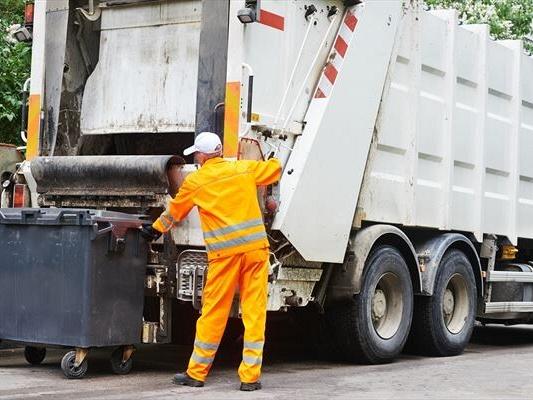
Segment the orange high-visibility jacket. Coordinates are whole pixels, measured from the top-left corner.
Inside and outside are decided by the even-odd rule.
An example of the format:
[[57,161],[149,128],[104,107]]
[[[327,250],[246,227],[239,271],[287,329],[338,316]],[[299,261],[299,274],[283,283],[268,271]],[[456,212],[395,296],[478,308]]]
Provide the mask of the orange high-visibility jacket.
[[218,157],[206,161],[202,167],[197,171],[188,175],[175,198],[169,201],[167,208],[153,225],[155,229],[161,232],[166,232],[185,217],[194,206],[198,207],[207,251],[209,259],[224,257],[257,249],[269,247],[257,196],[257,187],[274,183],[280,179],[281,171],[281,163],[276,159],[271,159],[267,161],[230,161]]

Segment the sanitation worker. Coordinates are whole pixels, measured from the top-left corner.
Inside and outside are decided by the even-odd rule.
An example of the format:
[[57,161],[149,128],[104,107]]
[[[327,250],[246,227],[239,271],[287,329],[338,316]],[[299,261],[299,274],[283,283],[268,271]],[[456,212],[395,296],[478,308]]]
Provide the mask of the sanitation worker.
[[142,227],[143,234],[150,239],[156,239],[184,218],[194,206],[198,207],[209,262],[207,279],[203,295],[202,313],[197,322],[194,347],[186,372],[176,374],[173,379],[174,384],[196,387],[202,387],[210,369],[225,329],[235,291],[239,287],[243,322],[245,329],[242,361],[238,370],[241,382],[240,391],[251,391],[261,389],[260,376],[265,333],[269,252],[269,245],[257,197],[257,186],[272,184],[280,179],[281,163],[275,159],[264,161],[231,161],[222,158],[222,145],[219,137],[214,133],[204,132],[195,137],[194,145],[184,151],[184,155],[195,154],[195,160],[202,167],[187,176],[178,193],[154,224]]

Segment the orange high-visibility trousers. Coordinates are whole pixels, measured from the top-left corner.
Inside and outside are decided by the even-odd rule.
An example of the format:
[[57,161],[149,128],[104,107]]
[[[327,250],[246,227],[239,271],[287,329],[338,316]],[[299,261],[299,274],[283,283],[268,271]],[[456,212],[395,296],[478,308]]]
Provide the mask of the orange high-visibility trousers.
[[194,379],[204,381],[210,369],[225,329],[237,285],[239,286],[242,318],[245,329],[244,337],[243,356],[238,372],[242,383],[252,383],[258,381],[260,377],[265,333],[267,298],[269,252],[266,248],[237,254],[222,258],[214,259],[209,261],[207,279],[203,294],[202,314],[197,322],[194,348],[188,365],[187,374]]

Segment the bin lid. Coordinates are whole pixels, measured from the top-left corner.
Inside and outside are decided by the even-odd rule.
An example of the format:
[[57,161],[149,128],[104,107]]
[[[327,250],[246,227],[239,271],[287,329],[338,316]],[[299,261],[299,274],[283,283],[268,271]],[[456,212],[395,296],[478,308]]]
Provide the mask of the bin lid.
[[59,225],[90,226],[100,222],[108,222],[114,225],[119,225],[124,224],[130,226],[138,226],[149,221],[144,216],[108,211],[88,209],[62,208],[0,208],[0,224],[33,225]]

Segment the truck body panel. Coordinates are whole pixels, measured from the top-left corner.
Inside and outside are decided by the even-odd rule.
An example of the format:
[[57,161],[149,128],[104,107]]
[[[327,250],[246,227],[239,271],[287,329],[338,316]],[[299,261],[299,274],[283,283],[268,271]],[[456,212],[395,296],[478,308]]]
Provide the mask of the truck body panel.
[[135,7],[102,8],[100,57],[96,68],[86,83],[81,112],[81,131],[83,135],[133,133],[180,132],[195,132],[196,98],[202,2],[198,0],[142,4]]
[[[360,12],[347,11],[336,40],[344,40],[348,46],[345,52],[334,48],[329,57],[332,66],[325,69],[307,113],[305,130],[297,139],[281,181],[281,205],[273,226],[284,234],[307,261],[315,261],[342,263],[351,229],[352,220],[366,163],[382,92],[401,14],[401,4],[396,1],[368,2]],[[381,46],[376,47],[369,37],[379,42]],[[329,71],[335,71],[333,80]]]
[[485,28],[460,27],[455,11],[435,13],[419,12],[419,23],[407,16],[400,34],[401,46],[390,74],[391,83],[383,98],[374,141],[358,206],[357,222],[363,220],[468,232],[482,242],[483,234],[492,233],[506,237],[516,245],[517,237],[532,238],[533,226],[531,222],[531,182],[527,150],[530,146],[531,94],[526,91],[533,72],[533,60],[522,52],[520,42],[495,42],[489,38]]

